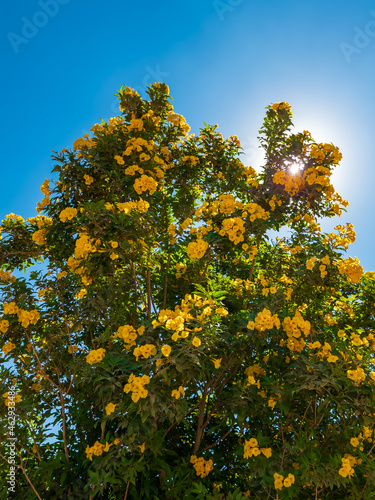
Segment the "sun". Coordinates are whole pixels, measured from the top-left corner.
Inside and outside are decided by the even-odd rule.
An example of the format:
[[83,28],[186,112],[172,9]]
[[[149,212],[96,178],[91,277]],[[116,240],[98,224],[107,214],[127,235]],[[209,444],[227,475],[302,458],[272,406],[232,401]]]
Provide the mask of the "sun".
[[290,173],[293,175],[294,175],[298,174],[301,169],[303,169],[303,163],[298,162],[294,162],[290,164],[288,168]]

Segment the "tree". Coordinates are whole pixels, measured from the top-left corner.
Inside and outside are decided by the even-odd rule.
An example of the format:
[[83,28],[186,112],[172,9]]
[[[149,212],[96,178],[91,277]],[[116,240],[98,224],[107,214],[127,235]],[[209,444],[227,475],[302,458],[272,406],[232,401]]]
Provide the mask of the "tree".
[[[53,157],[55,181],[42,183],[43,201],[38,204],[38,216],[26,219],[10,213],[3,221],[0,246],[2,313],[0,324],[3,344],[1,434],[10,438],[8,416],[15,404],[15,499],[134,499],[316,499],[333,500],[374,498],[375,401],[374,324],[375,272],[364,272],[357,258],[346,257],[345,252],[356,236],[352,224],[337,225],[335,233],[322,233],[318,220],[343,214],[347,204],[333,188],[329,176],[342,157],[336,146],[314,142],[309,132],[292,133],[291,107],[285,102],[268,105],[259,138],[266,155],[261,174],[241,163],[241,144],[235,135],[225,140],[215,126],[205,125],[197,135],[191,134],[183,116],[174,113],[167,85],[156,83],[148,87],[148,101],[126,86],[118,92],[122,115],[92,126],[92,136],[86,135]],[[1,495],[6,494],[10,447],[3,442],[1,453]],[[285,228],[289,235],[271,240],[270,233]],[[25,276],[15,277],[14,270],[28,270]]]

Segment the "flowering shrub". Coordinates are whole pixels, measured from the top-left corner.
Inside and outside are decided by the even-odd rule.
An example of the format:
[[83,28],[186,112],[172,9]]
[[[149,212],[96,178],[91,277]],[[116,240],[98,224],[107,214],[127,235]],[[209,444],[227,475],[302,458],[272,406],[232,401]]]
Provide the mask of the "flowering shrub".
[[[70,148],[54,154],[54,181],[45,180],[41,188],[44,197],[37,207],[38,214],[26,220],[12,213],[3,218],[0,246],[1,330],[1,434],[6,436],[10,386],[16,386],[16,462],[17,498],[128,499],[315,499],[334,500],[371,498],[375,481],[375,399],[374,334],[375,272],[364,272],[358,260],[344,254],[355,238],[354,226],[346,222],[327,235],[321,230],[318,220],[343,214],[347,205],[331,184],[331,175],[342,157],[336,146],[315,142],[308,131],[292,133],[291,108],[286,102],[269,105],[259,138],[266,155],[261,173],[242,163],[238,137],[223,138],[215,126],[205,126],[195,136],[182,116],[174,112],[167,85],[158,82],[147,89],[149,100],[142,99],[136,91],[124,86],[119,93],[121,115],[96,125]],[[289,236],[270,241],[268,231],[288,227]],[[6,447],[3,442],[0,456],[1,470],[7,470]],[[6,489],[6,472],[0,476],[1,489]],[[30,268],[28,274],[13,273]]]

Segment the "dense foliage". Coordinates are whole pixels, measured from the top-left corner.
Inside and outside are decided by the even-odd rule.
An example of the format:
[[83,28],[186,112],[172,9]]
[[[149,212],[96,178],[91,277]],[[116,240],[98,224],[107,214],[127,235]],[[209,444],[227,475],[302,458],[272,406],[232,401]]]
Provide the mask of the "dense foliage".
[[[353,226],[348,223],[337,226],[335,233],[323,234],[318,220],[343,214],[348,203],[335,192],[329,178],[342,157],[336,146],[315,142],[308,131],[292,133],[291,108],[286,102],[269,105],[259,138],[266,155],[261,174],[241,163],[241,144],[235,135],[225,140],[215,126],[207,126],[191,136],[184,118],[174,112],[167,86],[158,82],[148,88],[149,101],[127,86],[118,91],[122,115],[93,126],[92,132],[54,156],[54,181],[45,180],[41,189],[45,197],[37,206],[38,215],[25,220],[11,213],[3,219],[0,245],[2,374],[1,434],[7,437],[7,412],[16,402],[16,498],[31,499],[296,499],[334,500],[375,498],[375,419],[374,314],[375,272],[364,273],[358,260],[345,256],[348,245],[356,239]],[[1,445],[1,498],[6,498],[8,464],[6,438]],[[270,232],[288,228],[288,237],[269,238]]]

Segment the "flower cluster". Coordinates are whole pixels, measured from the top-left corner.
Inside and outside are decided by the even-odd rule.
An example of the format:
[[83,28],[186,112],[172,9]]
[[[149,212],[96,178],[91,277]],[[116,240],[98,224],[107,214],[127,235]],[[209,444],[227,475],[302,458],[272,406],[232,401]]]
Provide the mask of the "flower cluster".
[[92,447],[87,446],[85,451],[86,453],[87,458],[88,458],[92,461],[92,455],[99,456],[103,454],[103,452],[108,452],[110,448],[113,444],[118,444],[118,440],[115,440],[115,442],[110,444],[108,442],[104,445],[97,441],[95,443]]
[[248,329],[252,330],[256,329],[260,332],[271,329],[275,326],[278,330],[280,326],[280,321],[277,314],[272,315],[270,310],[264,307],[263,311],[259,312],[256,317],[254,321],[249,321],[247,325]]
[[172,125],[180,127],[181,130],[184,135],[188,134],[190,130],[190,126],[186,123],[185,119],[183,116],[173,112],[169,114],[167,118],[167,122],[171,123]]
[[197,475],[201,477],[202,478],[207,476],[212,469],[213,471],[213,463],[212,459],[210,459],[206,461],[203,457],[197,458],[196,455],[192,455],[190,459],[190,463],[192,463]]
[[338,225],[334,228],[339,231],[339,234],[334,233],[330,233],[323,238],[323,243],[327,243],[330,242],[334,248],[340,247],[347,250],[349,244],[354,243],[356,239],[356,235],[353,224],[347,222],[346,225]]
[[100,349],[90,351],[86,358],[87,363],[92,364],[90,365],[101,362],[104,359],[105,355],[105,349],[101,348],[98,348]]
[[354,370],[347,370],[347,377],[352,380],[353,380],[356,386],[357,386],[366,379],[366,375],[363,369],[364,368],[359,367]]
[[41,191],[44,195],[44,199],[40,202],[37,203],[37,208],[35,209],[39,212],[41,212],[42,211],[44,207],[48,206],[50,203],[50,195],[51,193],[49,187],[49,179],[46,179],[42,184],[40,189]]
[[10,354],[8,353],[15,349],[16,345],[9,341],[2,347],[2,349],[5,355]]
[[16,278],[14,277],[16,276],[12,276],[10,271],[5,271],[0,269],[0,281],[9,281],[14,282]]
[[295,482],[295,478],[293,474],[288,474],[288,475],[284,480],[284,476],[280,474],[276,473],[274,473],[274,485],[275,489],[280,490],[284,487],[283,486],[287,488],[291,486]]
[[3,394],[4,402],[4,404],[8,407],[10,406],[11,408],[15,404],[21,401],[21,396],[18,394],[11,396],[10,397],[8,392],[7,392]]
[[312,270],[313,269],[315,264],[317,260],[318,259],[314,256],[312,257],[306,261],[306,267],[308,270]]
[[96,143],[95,139],[91,139],[89,138],[89,134],[84,134],[82,138],[78,138],[73,144],[73,147],[74,151],[79,150],[83,150],[87,148],[88,149],[94,146]]
[[293,318],[289,317],[284,318],[282,325],[284,330],[287,333],[288,339],[287,343],[289,350],[301,352],[305,345],[305,341],[301,337],[302,334],[306,336],[309,335],[311,326],[310,321],[304,320],[300,312],[297,310]]
[[222,223],[222,229],[218,232],[222,236],[228,235],[230,241],[233,241],[235,245],[245,240],[243,235],[245,231],[244,222],[241,218],[237,217],[234,218],[224,219]]
[[245,205],[244,204],[242,216],[244,217],[250,214],[249,218],[251,222],[255,221],[256,219],[260,219],[267,220],[269,217],[270,213],[262,208],[261,206],[256,203],[252,202]]
[[0,320],[0,332],[2,333],[6,333],[9,327],[9,321],[7,320]]
[[247,381],[249,385],[256,385],[259,389],[260,387],[260,382],[255,377],[255,375],[265,375],[266,371],[257,364],[254,365],[249,367],[245,369],[245,374],[248,376]]
[[304,179],[299,175],[295,175],[289,174],[283,170],[279,170],[281,171],[276,172],[273,177],[273,181],[275,184],[279,184],[284,186],[284,190],[292,196],[296,195],[305,185]]
[[129,325],[125,325],[119,327],[116,333],[113,337],[114,338],[121,338],[126,345],[126,348],[129,349],[134,345],[136,344],[135,341],[138,335],[142,335],[144,333],[145,327],[143,326],[139,328],[136,331],[133,326]]
[[190,242],[187,247],[187,254],[190,259],[199,259],[203,257],[206,252],[207,248],[208,250],[209,245],[206,241],[202,239],[199,239],[195,242]]
[[319,349],[321,350],[317,352],[317,355],[321,357],[321,358],[326,357],[328,362],[333,363],[334,363],[339,359],[338,356],[333,355],[331,351],[332,347],[331,346],[328,342],[325,342],[323,346],[321,344],[318,340],[314,342],[309,344],[309,348],[312,349]]
[[133,351],[134,357],[135,355],[137,362],[139,357],[141,357],[144,359],[146,359],[157,354],[157,350],[154,344],[144,344],[144,345],[136,347]]
[[76,241],[75,251],[74,255],[75,259],[82,259],[86,258],[89,254],[95,252],[96,248],[92,239],[90,239],[88,235],[84,234],[80,234],[77,240]]
[[286,102],[279,102],[275,103],[272,103],[271,106],[270,106],[273,111],[281,111],[285,109],[290,115],[292,115],[291,108],[291,106]]
[[127,393],[132,392],[131,399],[132,397],[133,402],[137,402],[141,398],[146,398],[148,394],[148,390],[144,386],[150,382],[150,377],[147,375],[137,377],[132,373],[129,377],[128,382],[124,388],[124,392]]
[[61,211],[61,212],[59,215],[60,220],[63,222],[67,221],[68,220],[72,220],[77,214],[77,210],[78,209],[69,207],[65,209]]
[[259,448],[259,444],[257,440],[258,439],[252,438],[249,440],[245,440],[244,451],[244,458],[248,458],[253,456],[257,456],[261,453],[268,458],[272,457],[272,452],[271,448]]
[[32,235],[32,240],[35,241],[36,244],[40,245],[44,245],[45,243],[46,230],[44,229],[43,229],[35,231]]
[[135,191],[139,194],[143,192],[148,190],[151,195],[155,192],[158,185],[157,181],[151,177],[146,175],[141,175],[141,177],[135,180],[134,187]]
[[348,454],[347,454],[340,460],[342,461],[342,465],[340,469],[339,470],[339,474],[343,477],[347,477],[347,476],[351,477],[354,473],[354,467],[357,463],[357,462],[356,458]]
[[360,263],[357,257],[354,258],[350,257],[347,259],[341,259],[338,263],[338,267],[340,274],[345,274],[350,282],[355,284],[360,280],[363,274],[363,268]]
[[220,206],[220,212],[226,214],[234,213],[238,207],[240,210],[243,206],[243,205],[240,201],[236,200],[234,196],[231,194],[223,194],[219,196]]
[[172,390],[171,396],[175,398],[176,399],[178,399],[185,394],[185,391],[183,386],[178,386],[180,387],[176,390]]
[[[17,314],[18,320],[25,329],[31,324],[35,325],[38,321],[40,317],[39,312],[35,309],[30,311],[24,310],[20,308],[13,302],[3,303],[3,308],[4,314]],[[5,322],[1,326],[7,330],[9,326],[8,320],[2,320]]]

